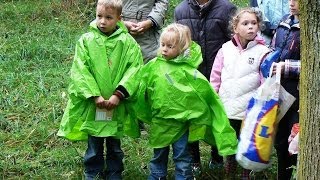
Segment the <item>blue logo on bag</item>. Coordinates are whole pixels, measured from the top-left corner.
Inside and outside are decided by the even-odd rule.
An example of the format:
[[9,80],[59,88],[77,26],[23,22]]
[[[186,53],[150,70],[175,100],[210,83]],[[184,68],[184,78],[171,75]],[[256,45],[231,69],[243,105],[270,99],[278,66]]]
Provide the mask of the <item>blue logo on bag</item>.
[[259,135],[262,137],[268,138],[270,135],[271,134],[267,134],[269,128],[270,127],[266,126],[261,125],[261,131]]

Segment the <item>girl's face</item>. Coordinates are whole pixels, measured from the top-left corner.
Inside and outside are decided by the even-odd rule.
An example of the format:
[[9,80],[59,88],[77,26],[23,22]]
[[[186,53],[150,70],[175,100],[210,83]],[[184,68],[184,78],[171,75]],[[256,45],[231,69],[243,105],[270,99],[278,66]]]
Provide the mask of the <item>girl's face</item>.
[[167,37],[172,37],[176,34],[171,34],[170,36],[170,33],[175,33],[173,32],[168,32],[168,36],[164,36],[161,41],[160,47],[160,51],[163,57],[167,60],[168,60],[172,59],[176,57],[180,54],[180,50],[177,43],[173,40],[172,39]]
[[259,23],[258,23],[256,15],[253,13],[245,12],[239,17],[239,21],[237,24],[234,28],[234,31],[238,36],[240,40],[242,46],[246,46],[249,41],[253,40],[256,36],[259,29]]
[[121,18],[119,14],[116,9],[108,7],[106,7],[103,5],[97,5],[96,14],[96,23],[98,28],[103,32],[107,34],[109,34],[113,32],[116,27],[117,22],[121,20]]
[[290,14],[293,15],[299,15],[299,5],[298,0],[289,0],[289,4]]

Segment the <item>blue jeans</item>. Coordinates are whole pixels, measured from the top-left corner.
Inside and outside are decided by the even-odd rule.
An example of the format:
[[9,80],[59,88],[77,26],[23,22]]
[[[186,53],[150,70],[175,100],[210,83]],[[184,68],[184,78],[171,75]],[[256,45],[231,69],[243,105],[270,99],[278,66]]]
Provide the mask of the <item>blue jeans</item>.
[[[89,135],[88,140],[88,147],[85,154],[84,158],[85,174],[85,179],[88,180],[100,178],[111,180],[118,180],[122,179],[121,174],[124,169],[123,161],[124,154],[121,148],[121,144],[120,139],[116,139],[112,137],[95,137]],[[106,159],[104,159],[104,141],[106,141]],[[105,173],[104,171],[105,163],[107,167]]]
[[[193,179],[193,176],[191,166],[192,158],[189,152],[188,151],[188,145],[187,147],[188,139],[188,132],[186,132],[179,140],[172,144],[173,154],[173,160],[175,164],[175,180],[189,180]],[[148,180],[162,180],[166,179],[167,174],[167,170],[168,158],[170,148],[168,145],[167,147],[159,148],[155,148],[154,151],[154,157],[151,159],[150,164],[150,174],[148,178]]]

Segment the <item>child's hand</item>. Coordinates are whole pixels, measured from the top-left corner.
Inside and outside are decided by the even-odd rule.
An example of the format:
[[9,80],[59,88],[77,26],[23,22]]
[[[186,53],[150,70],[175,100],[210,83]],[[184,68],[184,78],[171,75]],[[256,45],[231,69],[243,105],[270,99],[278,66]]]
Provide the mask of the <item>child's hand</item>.
[[105,108],[105,100],[102,96],[98,96],[94,98],[96,106],[101,109]]
[[275,75],[276,73],[277,66],[280,66],[281,68],[281,72],[283,75],[285,67],[285,62],[280,62],[278,63],[274,63],[273,67],[271,68],[273,68],[272,75]]
[[113,95],[108,99],[110,100],[105,101],[105,106],[106,104],[105,108],[108,110],[112,110],[113,109],[119,104],[120,100],[118,96],[114,95]]

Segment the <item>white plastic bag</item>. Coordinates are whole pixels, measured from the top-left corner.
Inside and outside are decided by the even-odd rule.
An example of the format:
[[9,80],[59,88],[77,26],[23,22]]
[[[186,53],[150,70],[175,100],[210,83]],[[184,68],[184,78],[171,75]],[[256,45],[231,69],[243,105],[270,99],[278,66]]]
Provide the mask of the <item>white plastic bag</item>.
[[[236,155],[236,159],[243,168],[252,170],[256,171],[260,171],[270,166],[270,159],[274,136],[275,132],[275,128],[278,122],[276,118],[277,116],[280,87],[281,69],[279,65],[275,76],[269,76],[263,84],[258,88],[256,94],[250,99],[245,118],[243,121],[243,125],[241,130],[240,139],[238,146],[238,150]],[[270,69],[270,75],[272,72]]]
[[281,73],[281,67],[277,65],[276,76],[271,76],[274,63],[270,70],[270,75],[262,85],[258,88],[256,93],[249,102],[245,118],[242,126],[236,159],[243,168],[255,171],[260,171],[266,169],[271,165],[270,158],[273,145],[273,142],[276,131],[277,124],[291,106],[295,98],[290,94],[280,85]]
[[277,121],[279,122],[283,117],[289,109],[296,99],[294,96],[289,93],[281,86],[280,85],[279,101],[279,105],[277,115]]

